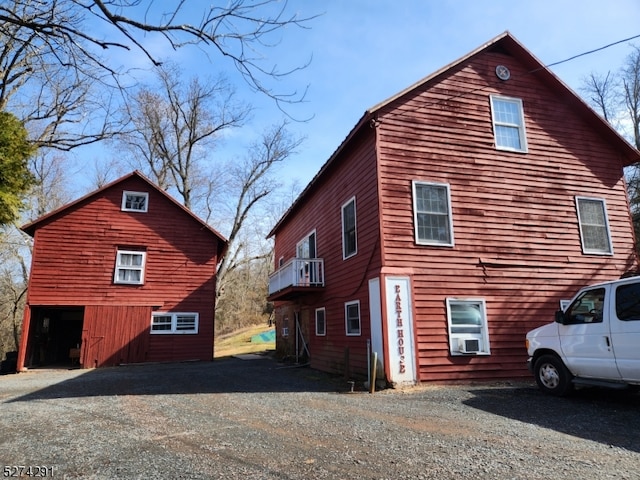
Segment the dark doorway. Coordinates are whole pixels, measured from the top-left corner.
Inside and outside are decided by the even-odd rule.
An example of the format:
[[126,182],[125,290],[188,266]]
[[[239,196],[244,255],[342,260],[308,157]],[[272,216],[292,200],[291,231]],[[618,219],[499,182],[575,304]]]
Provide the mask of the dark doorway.
[[25,362],[27,367],[62,366],[68,367],[78,365],[78,354],[81,348],[84,311],[84,307],[32,307],[32,319],[28,349],[28,355]]

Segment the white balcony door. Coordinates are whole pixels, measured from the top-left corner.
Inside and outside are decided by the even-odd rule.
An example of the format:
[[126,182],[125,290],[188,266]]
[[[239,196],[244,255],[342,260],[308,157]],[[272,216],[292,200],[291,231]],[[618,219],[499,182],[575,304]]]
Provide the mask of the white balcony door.
[[[304,238],[297,244],[296,253],[296,257],[299,259],[309,259],[316,258],[316,233],[314,230]],[[298,285],[308,285],[310,282],[313,283],[318,279],[314,279],[314,270],[310,268],[309,262],[300,262],[298,270]]]

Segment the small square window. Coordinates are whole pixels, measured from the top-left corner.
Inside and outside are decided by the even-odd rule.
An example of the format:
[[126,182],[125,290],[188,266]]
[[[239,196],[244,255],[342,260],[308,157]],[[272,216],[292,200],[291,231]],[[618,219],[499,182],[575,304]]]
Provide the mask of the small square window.
[[144,271],[146,256],[146,252],[123,250],[118,250],[117,255],[114,279],[114,283],[121,284],[144,284]]
[[152,316],[151,329],[151,333],[160,334],[194,334],[198,333],[198,313],[153,313]]
[[450,350],[451,355],[490,355],[489,339],[486,312],[486,308],[484,299],[459,299],[447,298],[446,302],[447,306],[447,317],[449,334]]
[[325,336],[326,334],[325,308],[320,308],[315,310],[315,314],[316,334],[318,336]]
[[360,305],[359,301],[355,301],[351,302],[345,303],[345,312],[346,334],[348,336],[357,336],[361,335],[360,310]]
[[613,254],[609,226],[606,211],[606,205],[604,199],[581,197],[576,197],[576,205],[580,230],[582,249],[584,254],[600,254],[609,255]]
[[148,192],[142,192],[124,191],[123,193],[121,209],[122,211],[139,212],[147,212],[148,206]]
[[490,98],[492,117],[496,149],[527,153],[527,145],[522,101],[517,98],[510,98],[491,95]]

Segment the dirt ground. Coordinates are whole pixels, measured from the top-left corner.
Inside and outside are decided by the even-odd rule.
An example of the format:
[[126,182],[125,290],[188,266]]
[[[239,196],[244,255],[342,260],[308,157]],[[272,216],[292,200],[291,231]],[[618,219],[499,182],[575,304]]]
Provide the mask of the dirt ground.
[[403,390],[387,390],[370,394],[360,390],[352,393],[345,379],[278,363],[270,357],[260,355],[207,362],[117,367],[93,370],[42,370],[0,377],[0,466],[5,477],[22,475],[58,478],[123,479],[206,479],[210,478],[239,479],[450,479],[640,479],[640,395],[591,389],[563,398],[546,397],[530,382],[448,386],[424,386]]

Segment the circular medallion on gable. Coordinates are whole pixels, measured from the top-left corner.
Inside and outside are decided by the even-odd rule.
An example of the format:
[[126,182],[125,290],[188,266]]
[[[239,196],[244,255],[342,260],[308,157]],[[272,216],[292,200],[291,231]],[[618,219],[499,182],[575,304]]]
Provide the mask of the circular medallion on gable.
[[508,80],[510,77],[510,72],[508,68],[506,66],[502,65],[498,65],[495,70],[496,76],[500,79],[504,81]]

